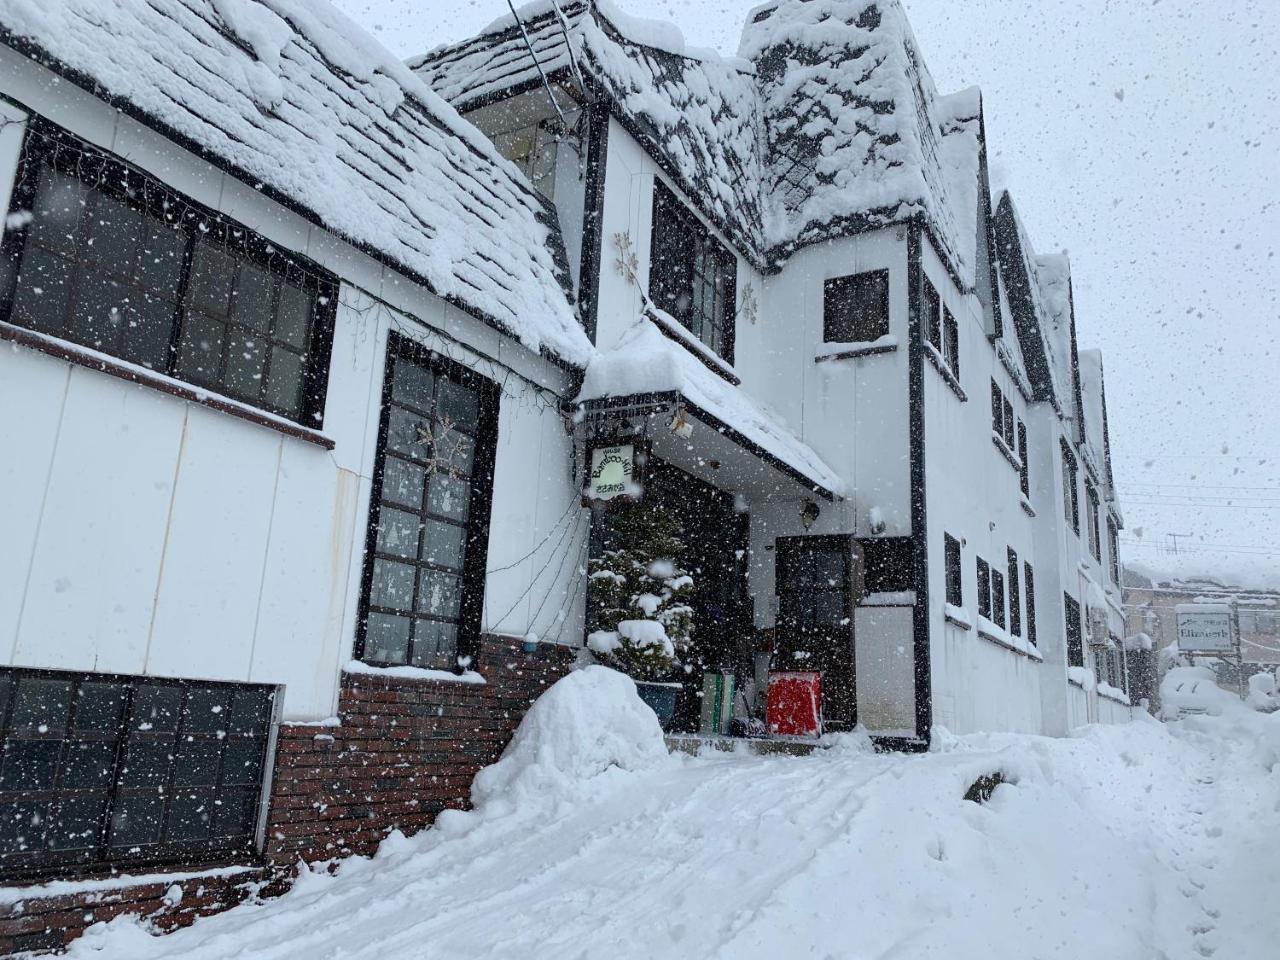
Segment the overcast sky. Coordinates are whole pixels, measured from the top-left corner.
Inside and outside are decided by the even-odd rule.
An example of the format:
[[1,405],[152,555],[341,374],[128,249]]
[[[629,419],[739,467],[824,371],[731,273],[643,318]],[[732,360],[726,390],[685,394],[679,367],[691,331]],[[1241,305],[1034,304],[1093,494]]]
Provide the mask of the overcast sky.
[[[1127,526],[1123,534],[1125,560],[1166,571],[1215,573],[1280,583],[1280,194],[1280,0],[907,0],[905,6],[933,77],[942,93],[977,84],[983,91],[993,181],[1011,190],[1038,252],[1066,251],[1072,259],[1079,345],[1103,348],[1113,455]],[[505,0],[334,0],[403,57],[471,35],[508,10]],[[735,54],[744,14],[759,0],[615,0],[625,11],[677,23],[689,43]]]

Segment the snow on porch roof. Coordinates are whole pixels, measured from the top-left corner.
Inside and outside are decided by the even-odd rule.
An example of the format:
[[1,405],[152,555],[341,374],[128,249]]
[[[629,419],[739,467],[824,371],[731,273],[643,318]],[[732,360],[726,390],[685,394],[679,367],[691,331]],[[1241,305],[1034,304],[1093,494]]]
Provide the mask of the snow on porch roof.
[[509,332],[532,350],[544,350],[582,366],[593,352],[571,305],[555,213],[492,146],[374,39],[322,0],[5,0],[0,3],[0,40],[126,111],[490,324]]
[[598,353],[588,366],[577,402],[588,406],[606,400],[636,396],[676,394],[723,427],[721,432],[738,434],[740,444],[755,448],[785,472],[790,474],[831,500],[845,495],[845,485],[837,474],[777,416],[711,370],[684,348],[664,335],[652,321],[642,318],[625,334],[614,349]]

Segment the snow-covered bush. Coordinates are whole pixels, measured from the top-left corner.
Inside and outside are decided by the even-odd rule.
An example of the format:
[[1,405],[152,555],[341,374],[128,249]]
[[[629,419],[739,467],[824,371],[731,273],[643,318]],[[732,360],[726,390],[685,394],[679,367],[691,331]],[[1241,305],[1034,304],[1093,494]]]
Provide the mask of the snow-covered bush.
[[588,638],[589,648],[604,662],[640,680],[666,679],[690,648],[694,626],[689,598],[694,587],[691,577],[677,563],[683,550],[678,523],[665,508],[652,504],[636,504],[615,514],[610,523],[614,546],[590,561],[592,615],[598,628]]
[[1280,699],[1277,695],[1277,683],[1275,674],[1263,671],[1251,676],[1248,681],[1248,694],[1247,703],[1256,710],[1269,713],[1280,710]]

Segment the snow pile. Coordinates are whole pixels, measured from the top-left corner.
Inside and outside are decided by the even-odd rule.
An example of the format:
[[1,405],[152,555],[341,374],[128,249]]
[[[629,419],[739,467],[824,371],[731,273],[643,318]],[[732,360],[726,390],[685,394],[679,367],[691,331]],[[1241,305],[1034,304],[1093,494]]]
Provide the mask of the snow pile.
[[1238,696],[1219,687],[1212,669],[1202,666],[1175,666],[1168,670],[1161,681],[1160,692],[1163,719],[1173,720],[1186,715],[1204,714],[1218,716],[1239,711],[1244,707]]
[[[634,682],[619,672],[600,666],[590,666],[569,674],[551,687],[530,708],[500,760],[476,775],[471,795],[478,814],[485,818],[515,810],[548,810],[562,802],[568,805],[581,801],[584,790],[593,789],[600,779],[612,780],[615,773],[658,769],[671,762],[655,713],[638,698]],[[638,622],[659,627],[651,621]]]
[[1277,679],[1275,674],[1270,672],[1259,672],[1249,678],[1247,704],[1254,709],[1263,712],[1272,712],[1280,709],[1280,698],[1277,694]]
[[612,350],[599,352],[587,367],[577,402],[581,404],[604,398],[652,393],[676,393],[818,484],[838,495],[844,492],[844,483],[814,450],[797,437],[781,418],[710,370],[682,347],[663,335],[652,321],[641,317]]

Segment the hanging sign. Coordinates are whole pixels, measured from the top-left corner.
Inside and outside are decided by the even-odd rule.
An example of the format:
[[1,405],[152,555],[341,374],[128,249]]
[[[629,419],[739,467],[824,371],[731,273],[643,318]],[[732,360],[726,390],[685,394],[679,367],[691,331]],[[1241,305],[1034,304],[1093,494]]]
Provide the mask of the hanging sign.
[[1237,647],[1230,608],[1226,605],[1210,604],[1179,604],[1176,608],[1178,647],[1182,653],[1233,653]]
[[630,442],[596,446],[591,451],[590,462],[584,499],[600,503],[607,502],[620,498],[639,499],[641,491],[636,444]]

